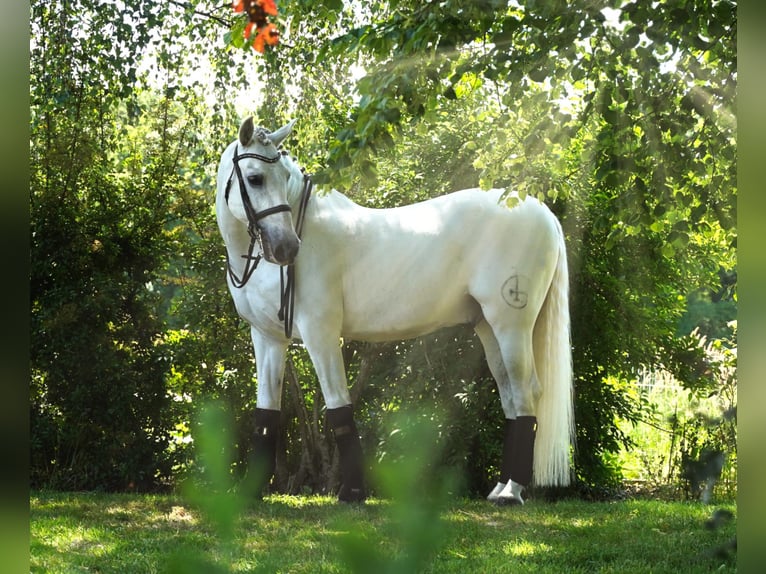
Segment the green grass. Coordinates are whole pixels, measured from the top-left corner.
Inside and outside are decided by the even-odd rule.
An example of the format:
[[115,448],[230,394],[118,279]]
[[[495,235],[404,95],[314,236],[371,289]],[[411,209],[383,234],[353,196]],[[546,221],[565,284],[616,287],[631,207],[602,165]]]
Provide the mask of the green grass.
[[550,503],[532,499],[522,508],[499,508],[480,500],[460,500],[429,514],[425,505],[372,500],[362,507],[341,505],[328,497],[271,496],[239,513],[232,539],[223,539],[205,514],[178,496],[35,492],[30,499],[31,537],[31,572],[73,573],[88,572],[131,574],[162,572],[266,572],[273,573],[390,572],[405,573],[417,569],[407,558],[422,550],[419,571],[439,573],[492,572],[532,573],[629,573],[736,572],[736,554],[726,557],[716,555],[715,549],[729,541],[736,532],[736,519],[713,531],[703,526],[714,508],[722,507],[735,512],[734,504],[713,507],[690,503],[632,500],[608,503],[569,501]]

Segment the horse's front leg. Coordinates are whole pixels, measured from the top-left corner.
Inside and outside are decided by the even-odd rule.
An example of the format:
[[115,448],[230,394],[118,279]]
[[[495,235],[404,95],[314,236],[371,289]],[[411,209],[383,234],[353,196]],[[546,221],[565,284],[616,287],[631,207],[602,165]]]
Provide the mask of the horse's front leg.
[[366,497],[366,490],[364,486],[364,463],[360,437],[354,419],[339,339],[325,332],[308,332],[302,333],[304,342],[314,365],[320,384],[327,408],[326,421],[335,438],[339,453],[340,461],[341,485],[337,498],[343,502],[363,502]]
[[252,451],[249,460],[249,467],[256,496],[261,496],[263,490],[270,482],[276,467],[276,451],[280,425],[282,388],[288,342],[264,336],[253,327],[251,333],[256,359],[257,381],[257,399],[255,413],[255,428]]

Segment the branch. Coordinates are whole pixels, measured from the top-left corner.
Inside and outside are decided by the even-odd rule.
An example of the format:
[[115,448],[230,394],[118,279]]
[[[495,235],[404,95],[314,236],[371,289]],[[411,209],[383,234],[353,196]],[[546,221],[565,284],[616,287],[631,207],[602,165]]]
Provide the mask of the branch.
[[205,12],[191,8],[190,4],[176,0],[168,0],[169,3],[178,6],[187,10],[191,9],[191,12],[196,15],[202,16],[212,20],[228,28],[232,27],[231,26],[231,21],[227,20],[209,12]]

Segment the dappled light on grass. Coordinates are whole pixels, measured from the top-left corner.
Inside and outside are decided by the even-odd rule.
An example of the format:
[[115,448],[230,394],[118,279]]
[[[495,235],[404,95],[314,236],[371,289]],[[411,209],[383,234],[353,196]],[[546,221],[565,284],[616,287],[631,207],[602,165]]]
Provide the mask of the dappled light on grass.
[[548,552],[552,549],[548,544],[534,544],[525,540],[516,540],[504,545],[503,552],[515,558],[531,558],[538,554]]
[[533,497],[522,507],[499,507],[482,500],[455,499],[450,474],[433,463],[438,459],[435,439],[438,425],[434,418],[401,416],[392,419],[392,440],[403,440],[401,456],[378,462],[372,475],[378,497],[361,504],[340,504],[330,495],[295,496],[272,494],[259,501],[249,500],[236,485],[228,469],[228,417],[220,405],[205,410],[196,434],[201,475],[184,490],[186,496],[172,495],[35,493],[31,498],[31,572],[92,571],[108,572],[201,574],[243,572],[283,572],[298,573],[333,572],[375,574],[475,572],[554,573],[616,572],[677,574],[717,568],[721,572],[736,572],[736,552],[726,550],[736,531],[735,504],[723,505],[729,518],[713,529],[706,526],[714,509],[703,504],[634,500],[611,503],[589,503],[570,499],[553,504]]
[[321,495],[301,496],[282,494],[272,494],[264,497],[264,502],[271,505],[282,505],[288,508],[298,509],[330,507],[333,508],[337,507],[337,500],[335,496],[327,495]]
[[703,504],[634,500],[611,503],[589,503],[570,499],[553,504],[532,497],[523,507],[499,507],[482,500],[455,499],[449,474],[433,466],[436,425],[427,416],[395,418],[392,433],[408,445],[405,456],[378,464],[373,475],[379,495],[363,504],[339,504],[333,495],[294,496],[272,494],[257,502],[246,499],[235,487],[224,463],[226,459],[227,416],[216,407],[205,411],[196,443],[201,449],[199,463],[207,469],[206,480],[186,488],[189,497],[128,494],[77,494],[40,492],[31,497],[31,572],[81,571],[196,574],[255,572],[432,573],[494,572],[541,573],[620,572],[666,574],[704,571],[714,568],[722,572],[736,572],[736,551],[727,551],[736,531],[735,504],[723,505],[729,518],[713,529],[705,525],[714,509]]
[[[156,553],[172,547],[177,539],[200,541],[204,539],[196,516],[170,497],[142,495],[77,493],[41,493],[32,497],[30,506],[33,517],[31,527],[31,572],[89,571],[142,572],[156,571]],[[175,545],[184,545],[183,541]]]
[[[189,573],[206,572],[399,572],[411,544],[391,513],[394,500],[373,499],[363,506],[339,505],[327,496],[271,496],[243,511],[228,554],[222,552],[215,534],[197,511],[178,497],[114,494],[75,494],[43,492],[31,496],[31,572],[85,571],[147,573],[176,571]],[[621,572],[663,574],[710,571],[737,572],[736,554],[720,552],[736,533],[736,516],[715,530],[704,527],[714,509],[702,504],[637,500],[609,503],[566,501],[553,504],[531,499],[523,508],[498,508],[482,500],[451,501],[437,516],[443,523],[440,541],[418,571],[435,573],[492,572],[536,573]],[[378,562],[351,563],[343,547],[351,540],[362,558],[379,557]],[[184,569],[167,569],[172,558],[185,555]],[[734,512],[733,503],[723,507]]]

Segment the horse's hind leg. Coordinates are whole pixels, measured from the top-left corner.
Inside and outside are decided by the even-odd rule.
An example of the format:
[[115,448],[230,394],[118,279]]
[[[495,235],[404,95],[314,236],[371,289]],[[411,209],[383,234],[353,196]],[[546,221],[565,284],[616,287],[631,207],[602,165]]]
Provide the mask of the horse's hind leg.
[[531,482],[536,425],[535,408],[538,389],[534,368],[531,329],[510,328],[502,332],[502,344],[489,324],[484,319],[475,328],[484,348],[490,369],[497,383],[505,416],[504,441],[500,477],[488,499],[499,504],[523,504],[520,491]]
[[505,417],[504,442],[500,473],[497,483],[487,498],[490,502],[497,502],[498,497],[505,487],[510,478],[510,457],[516,416],[510,389],[510,383],[499,346],[490,326],[484,319],[474,327],[483,347],[488,365],[497,385]]

